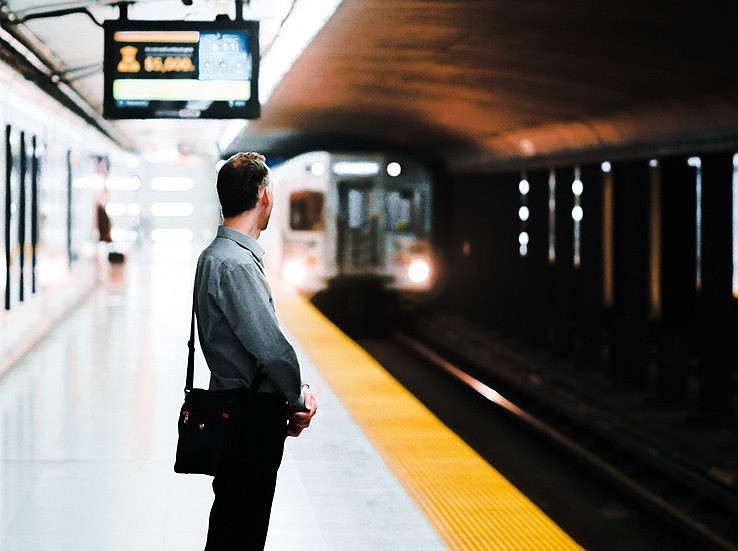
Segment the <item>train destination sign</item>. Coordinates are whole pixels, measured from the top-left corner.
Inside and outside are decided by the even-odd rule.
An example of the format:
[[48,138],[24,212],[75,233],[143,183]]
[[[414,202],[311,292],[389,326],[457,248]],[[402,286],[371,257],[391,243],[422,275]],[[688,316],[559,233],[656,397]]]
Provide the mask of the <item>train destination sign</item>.
[[258,76],[259,56],[258,37],[259,21],[241,21],[219,20],[210,22],[113,20],[105,22],[104,93],[103,115],[110,119],[178,118],[185,119],[207,118],[211,119],[256,118],[261,114],[258,99]]

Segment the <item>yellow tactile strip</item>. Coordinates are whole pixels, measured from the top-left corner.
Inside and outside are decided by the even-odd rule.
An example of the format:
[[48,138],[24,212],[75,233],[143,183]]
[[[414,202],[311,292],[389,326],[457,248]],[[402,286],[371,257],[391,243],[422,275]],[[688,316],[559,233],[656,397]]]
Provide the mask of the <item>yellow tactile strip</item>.
[[581,548],[537,507],[441,422],[362,349],[332,324],[305,299],[283,286],[277,280],[275,290],[279,316],[293,334],[374,446],[450,550],[552,550]]

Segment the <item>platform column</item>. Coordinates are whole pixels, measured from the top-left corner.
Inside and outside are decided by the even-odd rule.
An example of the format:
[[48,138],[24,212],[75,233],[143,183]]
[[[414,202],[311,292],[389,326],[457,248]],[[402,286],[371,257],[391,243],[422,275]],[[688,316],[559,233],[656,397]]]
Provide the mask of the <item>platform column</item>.
[[701,218],[701,275],[698,287],[698,314],[700,377],[700,403],[702,415],[709,418],[722,419],[733,415],[733,377],[736,367],[736,331],[734,315],[735,301],[732,292],[732,205],[733,154],[714,154],[703,156],[701,162],[702,177]]
[[646,161],[613,164],[615,241],[614,246],[614,291],[611,351],[611,378],[616,388],[637,388],[646,380],[648,358],[649,242],[648,214],[650,185],[649,165]]
[[663,159],[659,166],[661,186],[660,201],[661,230],[660,295],[660,320],[658,330],[658,389],[660,398],[667,403],[684,401],[687,397],[688,358],[694,351],[696,286],[695,273],[695,177],[694,168],[688,166],[686,157]]
[[523,262],[525,269],[525,287],[524,291],[526,308],[525,333],[524,337],[533,345],[543,347],[548,344],[548,313],[550,309],[549,298],[550,273],[548,254],[548,220],[549,176],[548,171],[535,171],[526,175],[530,185],[527,203],[530,213],[527,228],[529,235],[528,255]]
[[573,225],[571,214],[573,203],[573,197],[571,187],[574,178],[572,168],[555,170],[556,185],[555,190],[555,261],[551,264],[552,286],[551,304],[552,308],[549,323],[549,329],[551,337],[550,346],[550,351],[553,357],[569,357],[572,351],[573,327]]
[[601,341],[603,301],[602,280],[602,177],[600,165],[582,166],[580,179],[583,183],[583,192],[581,196],[581,204],[583,211],[580,232],[580,263],[575,272],[575,341],[574,352],[575,365],[589,368],[600,365],[602,356]]

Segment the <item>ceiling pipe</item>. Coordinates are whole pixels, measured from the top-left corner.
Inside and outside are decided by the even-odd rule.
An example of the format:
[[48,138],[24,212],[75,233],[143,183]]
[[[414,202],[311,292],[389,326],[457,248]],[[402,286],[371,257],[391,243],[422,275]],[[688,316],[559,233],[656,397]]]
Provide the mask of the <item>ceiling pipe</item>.
[[6,24],[16,25],[23,24],[31,20],[51,17],[55,17],[79,13],[86,15],[97,25],[101,27],[103,26],[86,7],[77,7],[75,8],[71,8],[39,12],[32,13],[18,18],[12,12],[8,12],[8,16],[6,20]]
[[[4,24],[0,29],[0,56],[8,62],[29,80],[33,82],[63,105],[82,118],[124,150],[133,151],[134,147],[131,140],[108,123],[96,109],[60,76],[65,72],[41,52],[46,46],[29,32],[20,27],[5,28]],[[3,24],[7,19],[3,17]]]

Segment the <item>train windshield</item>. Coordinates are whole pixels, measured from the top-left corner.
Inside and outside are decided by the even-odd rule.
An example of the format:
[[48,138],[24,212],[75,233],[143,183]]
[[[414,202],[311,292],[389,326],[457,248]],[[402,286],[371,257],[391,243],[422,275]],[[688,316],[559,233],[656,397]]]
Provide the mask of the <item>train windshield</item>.
[[410,234],[419,235],[423,233],[423,210],[424,206],[421,193],[413,190],[389,190],[386,195],[386,230],[395,233]]
[[290,229],[298,231],[310,231],[323,230],[325,225],[324,196],[322,192],[314,191],[298,191],[290,194]]

